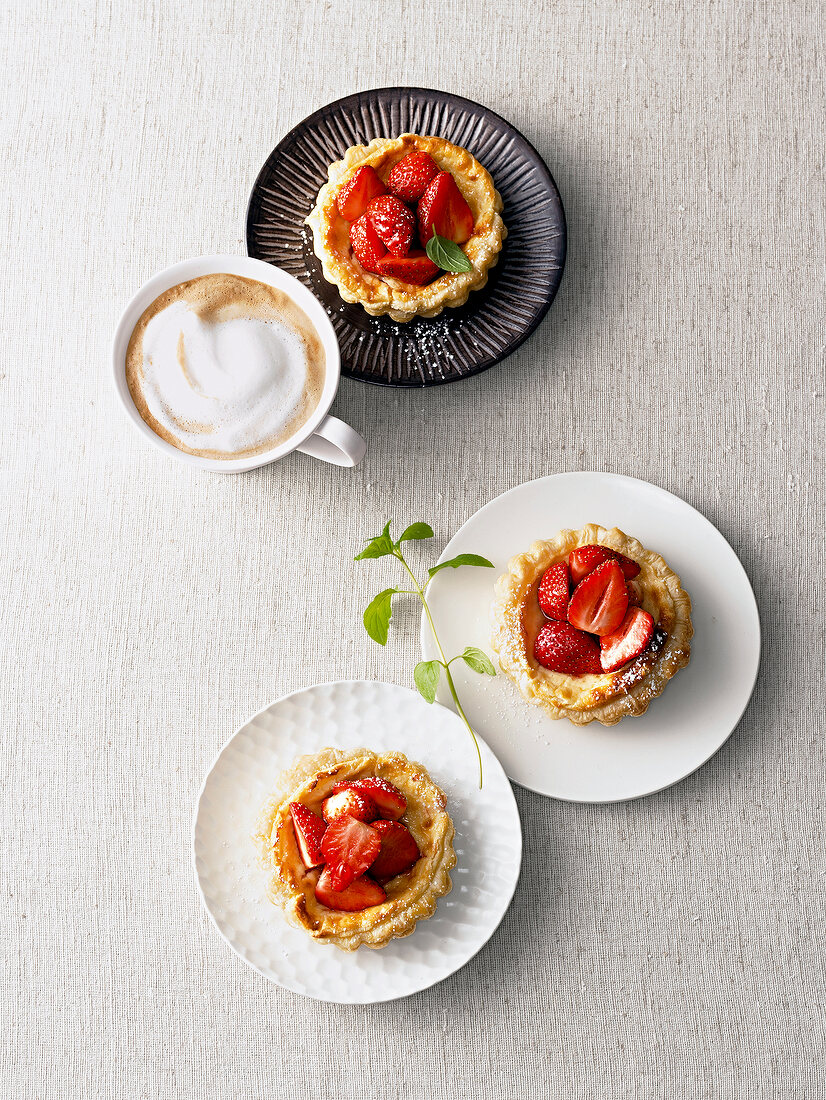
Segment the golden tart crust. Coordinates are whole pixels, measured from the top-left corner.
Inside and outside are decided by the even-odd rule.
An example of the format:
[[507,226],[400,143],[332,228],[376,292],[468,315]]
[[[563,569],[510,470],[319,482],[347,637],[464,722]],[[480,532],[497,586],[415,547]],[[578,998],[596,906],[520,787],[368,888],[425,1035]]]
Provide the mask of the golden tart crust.
[[[692,634],[691,602],[678,577],[660,555],[643,547],[641,543],[616,528],[609,530],[594,523],[577,530],[563,529],[553,539],[534,542],[528,551],[509,560],[508,571],[497,580],[492,608],[492,645],[498,654],[501,669],[515,682],[526,699],[544,709],[553,719],[566,718],[580,726],[595,721],[611,726],[626,717],[643,714],[653,699],[660,695],[669,679],[689,661]],[[641,594],[641,606],[650,613],[665,638],[656,632],[647,651],[616,672],[576,677],[544,669],[533,657],[536,634],[546,621],[538,605],[537,586],[546,569],[565,558],[575,547],[598,543],[620,552],[640,564],[640,574],[631,582]]]
[[[401,752],[378,754],[365,748],[348,751],[326,748],[317,753],[299,757],[291,769],[280,777],[277,790],[260,811],[253,838],[259,848],[262,865],[270,872],[268,894],[272,902],[282,907],[291,923],[306,930],[316,941],[352,951],[363,945],[378,950],[393,939],[411,935],[417,922],[434,914],[438,898],[451,890],[450,870],[457,863],[453,846],[454,826],[445,808],[446,798],[421,764],[409,761]],[[330,911],[315,898],[314,888],[322,869],[307,870],[299,856],[288,804],[298,800],[318,815],[334,784],[373,775],[389,781],[402,791],[408,802],[404,820],[422,852],[414,867],[386,883],[387,901],[359,912]]]
[[[489,269],[495,265],[507,231],[501,216],[503,203],[488,172],[468,151],[441,138],[406,133],[395,139],[377,138],[368,144],[350,147],[341,159],[329,166],[327,183],[320,189],[315,207],[305,221],[313,231],[314,251],[321,261],[325,280],[337,286],[344,301],[361,304],[370,315],[389,314],[395,321],[406,322],[417,316],[432,318],[446,307],[458,307],[466,302],[471,291],[482,288],[487,282]],[[430,155],[441,170],[451,172],[475,218],[473,234],[462,247],[473,266],[473,271],[458,273],[446,272],[425,287],[367,272],[353,255],[349,239],[349,224],[338,213],[336,197],[341,184],[362,165],[371,165],[384,180],[397,162],[412,151],[423,151]]]

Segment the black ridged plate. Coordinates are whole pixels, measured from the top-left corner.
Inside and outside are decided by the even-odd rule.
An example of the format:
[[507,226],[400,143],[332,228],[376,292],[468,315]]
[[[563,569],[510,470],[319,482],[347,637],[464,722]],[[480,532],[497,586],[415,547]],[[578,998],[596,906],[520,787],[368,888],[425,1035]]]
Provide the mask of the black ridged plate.
[[[549,308],[561,282],[566,252],[566,223],[560,196],[549,170],[533,146],[503,118],[470,100],[444,92],[419,88],[387,88],[356,93],[320,108],[289,132],[269,156],[254,185],[248,206],[246,232],[248,254],[288,270],[324,302],[340,341],[343,374],[371,383],[394,386],[426,386],[454,381],[481,372],[508,356],[533,332]],[[325,280],[304,219],[311,211],[331,163],[341,158],[348,147],[380,137],[395,137],[405,132],[440,136],[469,150],[489,172],[504,201],[503,218],[509,233],[485,288],[472,292],[466,306],[444,310],[437,318],[398,323],[387,317],[371,317],[361,306],[344,303],[336,287]]]

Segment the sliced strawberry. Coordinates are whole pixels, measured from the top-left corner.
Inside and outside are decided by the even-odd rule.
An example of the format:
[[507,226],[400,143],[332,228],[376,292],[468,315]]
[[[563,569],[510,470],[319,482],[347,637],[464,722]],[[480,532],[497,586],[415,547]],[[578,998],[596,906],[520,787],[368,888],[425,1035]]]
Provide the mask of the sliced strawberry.
[[416,841],[406,826],[398,821],[384,820],[375,822],[374,827],[379,833],[381,840],[381,850],[371,867],[371,876],[381,880],[387,880],[409,869],[420,857],[420,851]]
[[416,220],[412,211],[393,195],[383,195],[371,201],[366,212],[381,240],[391,254],[398,257],[406,256],[410,250],[416,228]]
[[381,843],[379,834],[371,826],[348,815],[337,818],[327,828],[322,841],[322,851],[331,875],[332,885],[335,890],[343,890],[370,866],[380,851]]
[[594,639],[567,623],[552,621],[545,624],[538,633],[534,647],[534,658],[546,669],[574,676],[598,673],[602,671],[599,658],[599,648]]
[[378,810],[373,800],[361,792],[352,789],[335,793],[325,800],[322,807],[322,812],[324,819],[328,824],[333,822],[336,818],[348,814],[357,820],[370,823],[378,817]]
[[388,252],[367,215],[363,214],[350,226],[349,235],[351,246],[357,259],[366,270],[376,273],[378,261]]
[[339,213],[345,220],[353,222],[360,218],[367,208],[368,204],[375,198],[386,193],[386,188],[373,167],[368,165],[362,165],[353,174],[340,188],[336,198],[336,202]]
[[388,781],[377,777],[366,777],[361,779],[341,782],[333,787],[334,793],[349,788],[353,788],[367,794],[375,803],[382,818],[396,820],[403,816],[407,807],[407,800],[400,790]]
[[429,155],[421,151],[414,151],[403,158],[394,166],[389,175],[387,181],[390,192],[404,202],[415,202],[421,198],[430,182],[437,174],[439,170],[436,164]]
[[624,576],[627,579],[631,579],[637,576],[640,572],[640,566],[633,560],[622,554],[615,552]]
[[570,597],[570,573],[568,563],[564,561],[551,566],[543,575],[538,586],[538,601],[541,609],[547,618],[563,621],[567,621],[567,610]]
[[612,558],[599,565],[577,585],[569,603],[568,620],[575,628],[602,636],[609,634],[618,628],[627,610],[628,598],[626,583],[619,562]]
[[608,547],[596,544],[589,544],[575,549],[569,553],[568,559],[571,570],[571,577],[574,584],[578,584],[581,580],[603,562],[612,559],[617,560],[626,579],[630,579],[636,576],[640,571],[639,565],[631,559]]
[[629,607],[636,606],[641,606],[642,602],[642,594],[639,585],[632,580],[629,580],[626,585],[628,596]]
[[322,842],[326,829],[324,821],[303,804],[298,802],[291,802],[290,809],[292,822],[299,853],[303,862],[308,869],[323,864],[325,860],[322,849]]
[[404,257],[396,257],[389,253],[379,260],[377,266],[377,272],[382,275],[400,279],[416,285],[424,285],[440,274],[441,269],[431,261],[423,250],[414,250]]
[[474,216],[469,206],[449,172],[441,172],[430,182],[418,205],[419,235],[423,245],[432,237],[435,224],[436,233],[459,244],[466,242],[472,236],[474,225]]
[[569,553],[568,560],[571,572],[571,580],[575,586],[601,563],[615,557],[614,553],[610,548],[599,545],[587,545],[576,548]]
[[647,647],[654,633],[654,624],[652,615],[638,607],[629,607],[618,629],[600,639],[601,656],[601,664],[604,671],[615,671],[642,653]]
[[333,877],[328,867],[321,874],[315,888],[316,899],[323,905],[334,910],[356,912],[380,904],[386,900],[386,894],[383,888],[366,875],[357,878],[343,889],[336,889],[333,883]]

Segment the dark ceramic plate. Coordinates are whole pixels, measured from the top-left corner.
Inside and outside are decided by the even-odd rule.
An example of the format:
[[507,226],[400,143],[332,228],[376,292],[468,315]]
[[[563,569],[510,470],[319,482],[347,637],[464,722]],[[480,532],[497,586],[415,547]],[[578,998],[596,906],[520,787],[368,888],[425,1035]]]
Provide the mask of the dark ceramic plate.
[[[503,118],[470,100],[440,91],[417,88],[385,88],[351,95],[319,109],[290,131],[269,156],[254,185],[248,206],[246,230],[248,254],[286,269],[309,287],[326,306],[341,344],[342,374],[368,382],[393,386],[425,386],[453,381],[481,372],[508,356],[533,332],[551,305],[562,278],[566,249],[566,223],[560,196],[549,170],[531,144]],[[444,310],[437,318],[398,323],[387,317],[372,318],[361,306],[344,303],[336,287],[326,281],[312,249],[311,233],[303,223],[315,203],[317,192],[326,181],[328,166],[354,144],[364,144],[377,137],[395,137],[405,132],[440,136],[469,150],[490,173],[504,201],[503,219],[509,231],[497,266],[491,269],[487,287],[471,293],[466,306]]]

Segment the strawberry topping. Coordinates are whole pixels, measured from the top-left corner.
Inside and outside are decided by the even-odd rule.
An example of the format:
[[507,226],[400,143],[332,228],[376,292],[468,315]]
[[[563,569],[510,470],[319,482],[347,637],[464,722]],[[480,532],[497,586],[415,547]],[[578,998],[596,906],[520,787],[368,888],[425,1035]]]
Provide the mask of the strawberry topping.
[[569,565],[564,561],[551,566],[543,575],[538,586],[538,602],[545,616],[551,619],[563,621],[567,621],[567,612],[570,596]]
[[359,876],[342,889],[336,889],[333,883],[333,877],[329,868],[325,868],[321,875],[315,888],[316,899],[323,905],[330,909],[355,912],[380,904],[386,900],[386,894],[383,888],[366,875]]
[[472,235],[474,226],[474,215],[452,176],[449,172],[441,172],[432,179],[419,203],[418,210],[420,240],[424,245],[433,235],[434,225],[436,233],[460,245],[466,242]]
[[346,221],[355,222],[365,211],[369,203],[375,198],[386,193],[386,188],[373,167],[368,165],[361,165],[342,186],[338,192],[336,202],[339,213]]
[[388,177],[388,186],[391,192],[404,202],[415,202],[421,198],[430,182],[438,174],[438,167],[429,155],[420,151],[415,151],[402,158],[392,169]]
[[378,809],[370,797],[358,791],[350,789],[332,795],[323,802],[322,813],[325,821],[331,823],[338,817],[348,814],[357,820],[365,822],[373,822],[378,816]]
[[407,870],[415,864],[421,854],[416,841],[406,826],[399,821],[383,820],[375,822],[373,828],[379,833],[381,840],[381,850],[371,867],[371,875],[380,881],[385,881]]
[[386,254],[387,250],[379,237],[373,224],[367,215],[363,214],[350,226],[349,237],[352,249],[357,259],[366,270],[376,273],[378,261]]
[[368,206],[366,213],[373,225],[380,239],[390,254],[399,257],[406,256],[411,246],[416,227],[416,221],[412,211],[393,195],[384,195],[372,200]]
[[332,888],[337,891],[343,890],[368,869],[379,853],[381,846],[379,833],[369,825],[348,815],[344,815],[335,819],[327,828],[322,841],[322,850],[330,875]]
[[567,623],[553,621],[545,624],[538,633],[534,647],[534,658],[546,669],[574,676],[598,673],[602,671],[598,646],[594,639]]
[[621,568],[616,559],[611,558],[600,565],[579,582],[570,600],[568,611],[568,621],[575,628],[602,636],[610,634],[620,626],[628,606],[628,592]]
[[406,257],[395,257],[389,253],[379,260],[377,266],[377,272],[381,275],[400,279],[416,285],[424,285],[441,273],[437,265],[432,262],[423,250],[412,250]]
[[322,842],[326,829],[324,821],[307,807],[298,802],[291,802],[290,807],[291,819],[300,856],[307,869],[323,864],[325,859],[322,849]]
[[376,805],[381,817],[387,819],[398,820],[405,812],[407,808],[407,801],[401,791],[388,781],[377,777],[366,777],[361,779],[341,782],[333,787],[333,792],[337,793],[342,790],[352,788],[368,795]]
[[652,615],[638,607],[629,607],[617,630],[600,638],[600,655],[602,669],[607,672],[615,671],[642,653],[648,646],[654,632],[654,624]]
[[602,563],[608,560],[617,560],[626,579],[631,579],[641,572],[639,565],[631,559],[608,547],[596,544],[590,544],[573,549],[568,556],[572,581],[575,585]]

